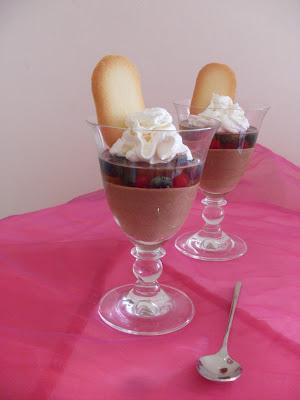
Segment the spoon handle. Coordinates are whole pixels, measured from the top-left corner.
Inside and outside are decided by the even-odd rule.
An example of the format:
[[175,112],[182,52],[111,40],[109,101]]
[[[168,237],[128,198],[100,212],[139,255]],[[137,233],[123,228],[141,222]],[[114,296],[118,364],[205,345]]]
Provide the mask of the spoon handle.
[[242,284],[241,282],[236,282],[234,289],[233,297],[230,311],[228,323],[225,335],[223,341],[223,345],[222,347],[226,349],[227,352],[227,347],[228,339],[230,332],[234,316],[235,310],[237,305],[240,292],[240,291]]

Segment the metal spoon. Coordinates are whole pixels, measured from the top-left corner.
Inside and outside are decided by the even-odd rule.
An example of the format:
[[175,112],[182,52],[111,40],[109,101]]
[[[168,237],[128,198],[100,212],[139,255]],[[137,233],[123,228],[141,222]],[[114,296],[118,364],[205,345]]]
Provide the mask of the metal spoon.
[[237,304],[240,291],[241,287],[241,282],[236,282],[234,290],[233,298],[230,311],[228,324],[221,349],[216,353],[211,355],[207,355],[200,358],[197,363],[197,372],[205,378],[212,381],[223,381],[221,382],[233,381],[239,378],[242,372],[241,366],[234,360],[228,355],[227,345],[230,332],[235,311]]

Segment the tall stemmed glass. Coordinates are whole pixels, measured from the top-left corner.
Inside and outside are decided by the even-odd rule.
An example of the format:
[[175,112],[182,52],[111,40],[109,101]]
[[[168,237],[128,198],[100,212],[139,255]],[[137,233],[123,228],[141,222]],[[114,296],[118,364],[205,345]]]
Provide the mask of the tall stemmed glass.
[[102,320],[112,327],[124,332],[141,335],[156,335],[165,334],[182,328],[192,320],[194,313],[194,307],[192,302],[186,294],[175,288],[166,285],[162,285],[157,281],[162,272],[162,263],[161,259],[165,254],[162,244],[176,233],[183,224],[189,212],[198,189],[200,178],[208,149],[216,128],[210,127],[188,131],[178,131],[182,136],[183,141],[190,149],[194,160],[188,161],[186,157],[179,154],[175,159],[165,164],[161,163],[152,165],[144,162],[130,162],[124,157],[119,157],[111,155],[103,139],[103,130],[118,130],[120,136],[124,129],[94,125],[96,129],[96,141],[99,153],[99,161],[106,197],[115,221],[134,244],[131,254],[135,259],[133,266],[133,273],[136,279],[135,283],[126,285],[112,289],[101,298],[98,311]]
[[[189,257],[209,261],[224,261],[234,259],[245,254],[247,250],[247,246],[243,239],[233,234],[226,234],[221,227],[224,216],[224,207],[227,203],[225,195],[233,190],[239,182],[247,166],[255,145],[260,128],[268,108],[269,107],[244,108],[245,114],[251,126],[246,130],[241,129],[235,134],[220,128],[215,134],[209,149],[200,183],[200,188],[206,196],[202,199],[203,209],[202,216],[204,223],[200,230],[196,232],[187,232],[177,238],[175,244],[178,250]],[[181,129],[191,130],[195,129],[196,119],[190,116],[190,100],[180,102],[174,103]],[[193,114],[197,116],[204,108],[197,110],[193,109]]]

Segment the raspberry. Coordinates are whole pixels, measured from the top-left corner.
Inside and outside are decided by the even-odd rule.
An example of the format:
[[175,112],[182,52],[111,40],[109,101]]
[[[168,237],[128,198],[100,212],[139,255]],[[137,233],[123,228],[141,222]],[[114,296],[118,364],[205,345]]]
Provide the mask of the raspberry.
[[219,140],[215,138],[214,138],[211,143],[210,148],[211,149],[221,149],[221,145]]
[[149,185],[149,181],[150,181],[148,176],[140,175],[138,177],[137,175],[136,181],[135,183],[136,187],[143,188],[147,188]]
[[249,143],[246,141],[245,140],[243,148],[245,148],[246,149],[251,147]]
[[189,178],[188,177],[185,173],[181,173],[180,175],[176,176],[173,180],[173,187],[179,188],[180,187],[184,187],[188,186],[189,182]]

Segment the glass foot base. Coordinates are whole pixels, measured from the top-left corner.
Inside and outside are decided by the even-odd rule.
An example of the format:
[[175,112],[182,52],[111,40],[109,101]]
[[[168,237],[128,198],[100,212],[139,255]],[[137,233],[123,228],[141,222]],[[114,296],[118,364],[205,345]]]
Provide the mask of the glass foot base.
[[188,232],[178,237],[175,242],[175,248],[187,256],[193,258],[208,261],[225,261],[234,259],[243,256],[247,251],[247,245],[242,239],[235,235],[226,236],[226,240],[224,239],[215,246],[215,239],[207,238],[200,235],[199,232]]
[[147,298],[138,296],[134,290],[135,285],[131,284],[118,287],[106,293],[100,302],[98,312],[102,320],[111,327],[120,331],[137,335],[161,335],[176,331],[182,328],[191,322],[195,312],[193,303],[187,295],[179,290],[165,285],[160,286],[161,290],[157,295]]

